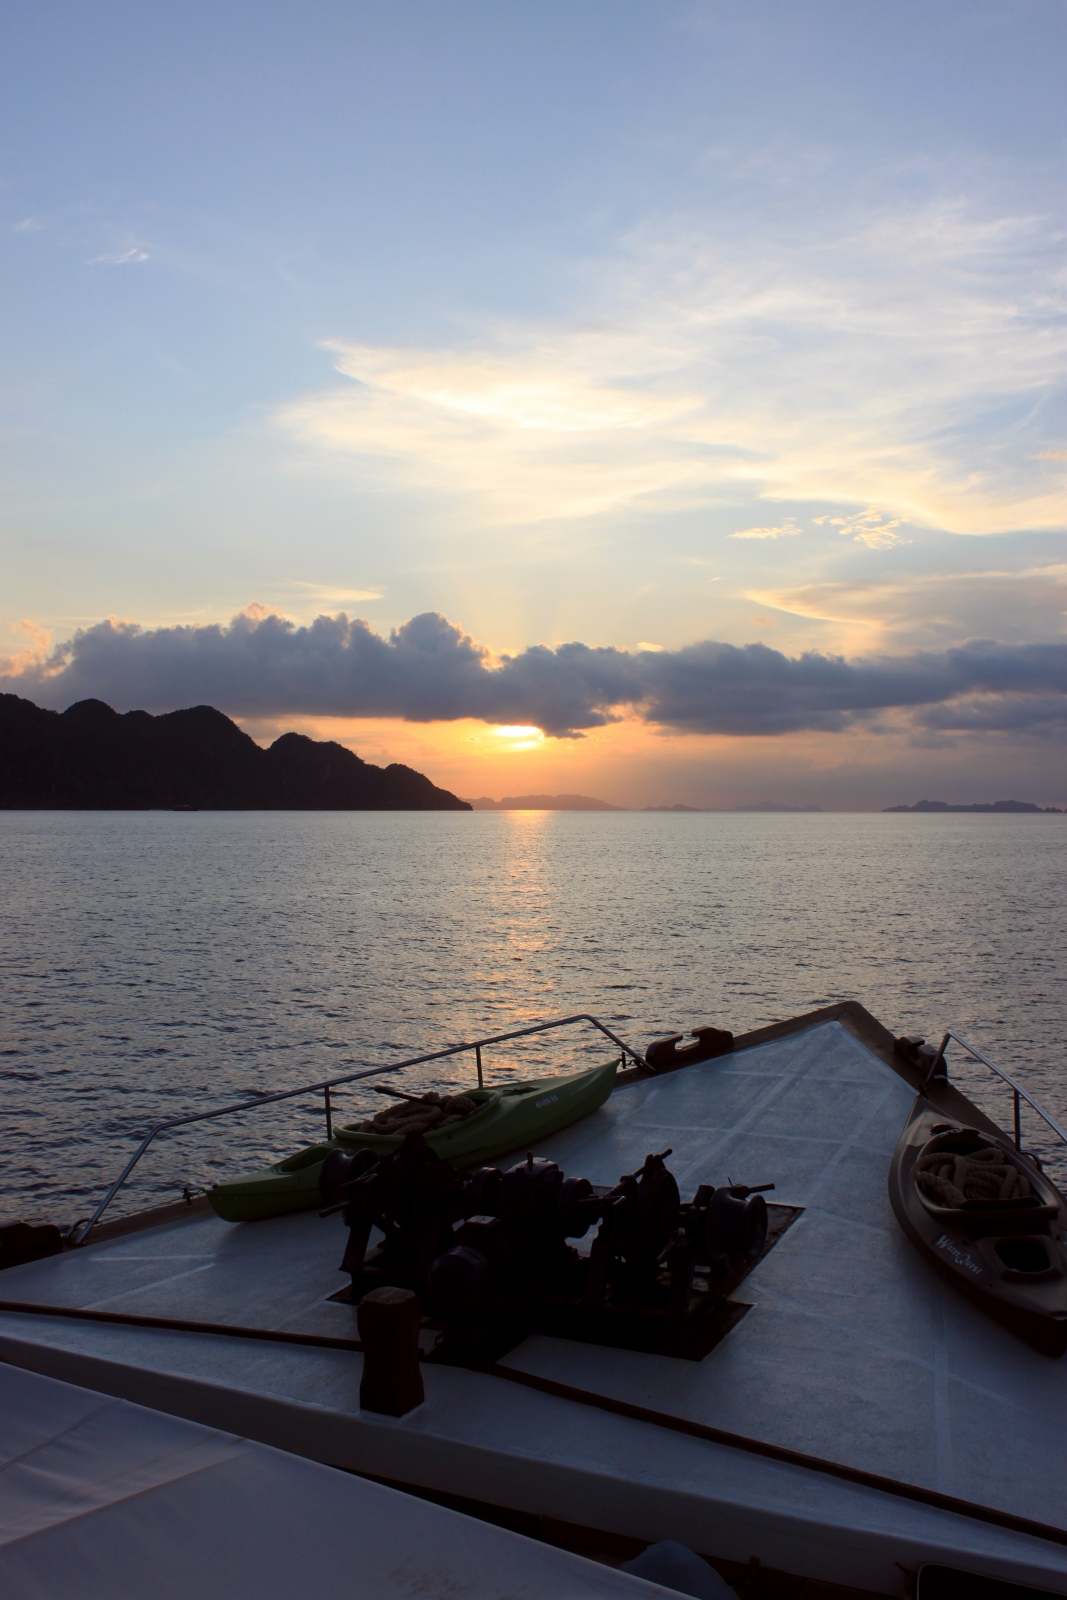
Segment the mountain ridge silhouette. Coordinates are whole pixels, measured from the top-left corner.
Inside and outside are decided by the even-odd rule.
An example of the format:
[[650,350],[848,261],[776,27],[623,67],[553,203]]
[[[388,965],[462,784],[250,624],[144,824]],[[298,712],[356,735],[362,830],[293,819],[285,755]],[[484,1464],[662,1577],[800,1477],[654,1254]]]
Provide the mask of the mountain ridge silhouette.
[[80,700],[63,712],[45,710],[20,697],[0,694],[0,809],[471,810],[469,805],[413,769],[394,763],[383,769],[366,762],[338,743],[316,741],[291,731],[264,749],[215,707],[198,706],[156,716],[143,711],[117,712],[100,700]]

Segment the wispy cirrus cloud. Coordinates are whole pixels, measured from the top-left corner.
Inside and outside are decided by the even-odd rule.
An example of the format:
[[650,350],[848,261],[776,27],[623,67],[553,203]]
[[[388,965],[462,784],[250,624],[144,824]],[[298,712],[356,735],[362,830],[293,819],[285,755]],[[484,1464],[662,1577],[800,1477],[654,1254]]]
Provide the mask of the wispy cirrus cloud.
[[110,251],[88,258],[87,265],[123,265],[143,263],[149,259],[149,253],[136,245],[122,250]]
[[312,394],[279,409],[275,420],[294,440],[356,459],[369,478],[458,496],[486,520],[522,522],[594,516],[661,495],[695,495],[707,475],[701,463],[680,464],[670,443],[686,415],[696,417],[702,402],[698,392],[657,391],[641,382],[626,384],[624,373],[631,361],[627,338],[596,331],[545,339],[531,329],[500,330],[493,343],[481,349],[434,351],[331,345],[338,371],[357,382],[354,387]]
[[384,591],[380,589],[323,585],[299,580],[294,580],[289,587],[307,600],[330,605],[342,605],[382,599]]
[[[598,515],[631,506],[670,508],[753,496],[874,507],[842,521],[842,534],[878,550],[899,544],[901,519],[970,533],[1062,525],[1062,505],[1049,465],[1047,404],[1061,390],[1065,338],[1055,229],[1047,217],[929,196],[925,199],[810,220],[658,221],[632,233],[612,258],[588,264],[585,316],[482,324],[449,346],[408,348],[333,340],[327,346],[344,381],[278,408],[274,421],[298,446],[352,465],[361,479],[454,494],[473,519],[517,523]],[[787,528],[785,520],[768,518],[761,528]]]
[[[788,518],[780,524],[768,526],[754,526],[734,533],[729,537],[739,540],[773,540],[801,534],[801,530],[794,519]],[[817,518],[815,522],[826,520]]]
[[758,643],[740,647],[708,640],[675,650],[624,650],[573,642],[551,647],[539,645],[496,658],[437,612],[418,615],[385,637],[357,618],[322,616],[302,627],[260,608],[251,608],[224,625],[146,628],[113,619],[80,631],[45,658],[8,662],[0,688],[57,708],[90,696],[120,707],[164,711],[195,703],[212,703],[232,715],[275,717],[282,715],[393,718],[424,722],[476,719],[501,726],[536,728],[556,737],[574,737],[630,715],[648,724],[694,734],[772,736],[807,730],[834,733],[884,712],[922,713],[922,727],[1050,732],[1067,726],[1067,643],[1003,645],[984,640],[947,650],[848,659],[810,651],[794,658]]
[[872,576],[863,580],[824,580],[777,588],[756,586],[747,591],[749,598],[764,607],[813,622],[830,623],[843,649],[887,652],[959,641],[969,636],[994,636],[1019,642],[1031,639],[1062,639],[1067,628],[1067,564],[1061,562],[1014,569],[999,567]]

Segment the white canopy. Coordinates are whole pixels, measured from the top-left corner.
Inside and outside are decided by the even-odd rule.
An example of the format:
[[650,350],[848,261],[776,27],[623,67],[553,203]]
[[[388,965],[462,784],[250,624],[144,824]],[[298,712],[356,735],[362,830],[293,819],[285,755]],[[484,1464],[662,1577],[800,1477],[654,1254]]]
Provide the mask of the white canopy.
[[0,1363],[0,1593],[23,1600],[190,1600],[290,1600],[299,1592],[377,1600],[458,1595],[468,1600],[648,1600],[675,1592],[325,1466],[228,1434]]

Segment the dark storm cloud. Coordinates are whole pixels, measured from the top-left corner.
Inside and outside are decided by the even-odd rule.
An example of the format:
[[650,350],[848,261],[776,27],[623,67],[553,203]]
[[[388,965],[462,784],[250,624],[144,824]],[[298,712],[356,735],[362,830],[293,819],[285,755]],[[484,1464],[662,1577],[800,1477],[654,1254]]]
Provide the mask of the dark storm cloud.
[[491,723],[536,725],[554,736],[573,736],[634,710],[644,721],[695,733],[773,735],[805,730],[838,731],[857,720],[894,709],[915,710],[926,727],[958,730],[1049,729],[1067,710],[1067,644],[1011,646],[982,641],[945,651],[853,660],[811,653],[792,658],[760,644],[738,647],[709,641],[675,651],[633,652],[574,643],[532,647],[492,665],[486,652],[441,615],[426,612],[382,638],[360,620],[325,616],[301,628],[277,616],[237,616],[229,626],[149,628],[109,621],[79,632],[45,663],[0,680],[0,688],[58,708],[94,696],[120,709],[166,710],[206,702],[236,716],[398,717],[415,722],[475,718]]

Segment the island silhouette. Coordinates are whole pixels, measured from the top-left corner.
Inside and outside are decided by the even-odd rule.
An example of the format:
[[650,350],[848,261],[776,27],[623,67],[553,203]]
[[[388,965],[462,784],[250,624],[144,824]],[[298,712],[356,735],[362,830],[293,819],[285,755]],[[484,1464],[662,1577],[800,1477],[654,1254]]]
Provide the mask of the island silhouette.
[[366,762],[337,742],[319,742],[294,732],[284,734],[265,750],[219,710],[205,705],[155,716],[141,710],[121,714],[97,699],[81,700],[60,714],[13,695],[0,694],[0,809],[352,810],[471,810],[468,804],[407,766],[392,763],[384,769]]
[[941,801],[922,800],[913,805],[899,805],[883,808],[886,813],[1026,813],[1062,814],[1057,807],[1041,807],[1034,803],[1010,799],[987,803],[952,804]]

